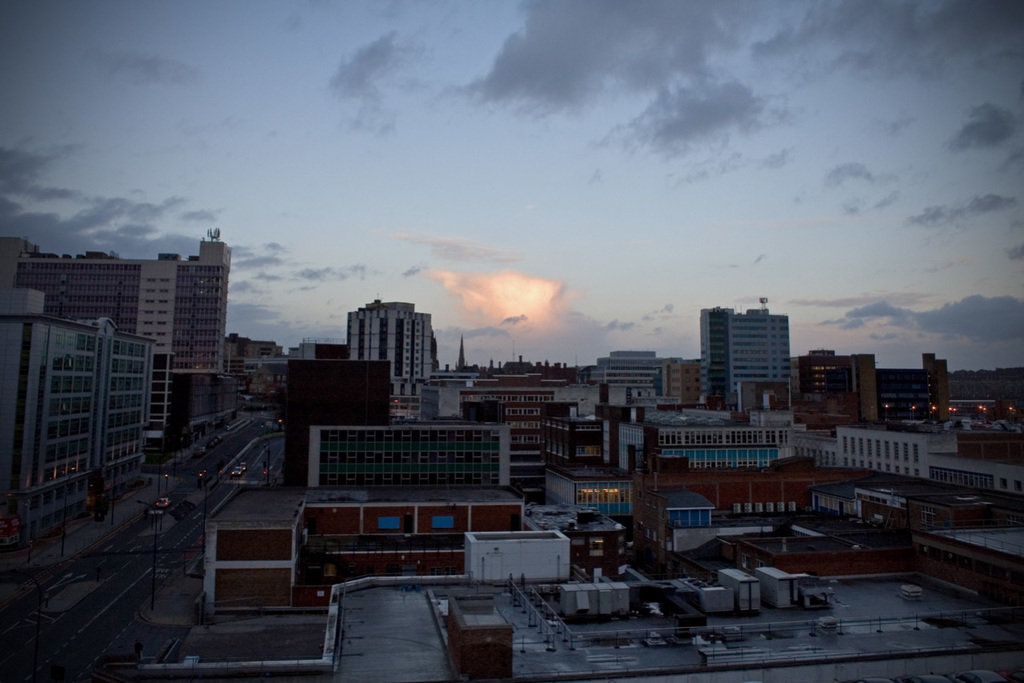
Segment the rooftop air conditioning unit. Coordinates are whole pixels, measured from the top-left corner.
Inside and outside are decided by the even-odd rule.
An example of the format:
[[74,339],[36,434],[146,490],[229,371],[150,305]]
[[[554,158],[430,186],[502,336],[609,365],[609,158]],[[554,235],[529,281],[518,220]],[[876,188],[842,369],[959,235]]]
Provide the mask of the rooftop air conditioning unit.
[[764,509],[763,503],[759,502],[755,502],[757,503],[754,503],[754,508],[755,512],[759,513],[763,513]]

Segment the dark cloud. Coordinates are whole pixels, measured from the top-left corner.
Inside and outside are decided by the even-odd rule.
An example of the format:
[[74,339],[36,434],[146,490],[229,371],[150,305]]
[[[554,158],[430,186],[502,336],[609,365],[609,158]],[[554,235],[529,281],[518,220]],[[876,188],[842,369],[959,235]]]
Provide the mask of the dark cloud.
[[141,85],[149,84],[166,85],[185,85],[197,82],[201,79],[201,71],[192,65],[155,55],[124,51],[118,52],[93,51],[88,56],[111,75],[125,78],[134,84]]
[[907,331],[941,335],[944,339],[964,338],[974,342],[1008,342],[1024,340],[1024,300],[1007,296],[991,297],[971,295],[958,302],[947,303],[940,308],[918,312],[898,307],[882,301],[848,311],[844,317],[822,323],[836,325],[844,329],[862,328],[869,322],[883,322],[886,326],[900,328]]
[[884,208],[892,204],[901,197],[901,193],[898,191],[893,191],[875,203],[873,208],[878,209]]
[[408,278],[409,277],[413,277],[424,271],[427,267],[419,264],[418,266],[414,266],[406,270],[402,273],[402,277]]
[[312,282],[343,281],[352,278],[364,279],[366,275],[367,269],[365,265],[354,265],[343,268],[326,267],[317,269],[308,268],[297,271],[294,275],[294,279],[303,280]]
[[723,138],[733,131],[748,132],[770,125],[775,115],[767,112],[764,100],[754,95],[750,88],[737,82],[707,84],[694,87],[662,88],[644,112],[629,124],[627,139],[637,141],[667,156],[685,153],[693,143]]
[[716,48],[734,41],[726,17],[737,17],[746,21],[751,13],[731,13],[732,3],[696,3],[662,2],[622,3],[611,0],[571,0],[554,3],[531,3],[526,6],[527,17],[523,29],[507,39],[487,75],[469,86],[468,91],[483,102],[510,103],[539,115],[580,106],[612,86],[634,91],[647,92],[674,78],[704,80],[709,73],[707,58]]
[[179,217],[181,220],[189,222],[202,222],[207,223],[216,221],[218,216],[218,212],[207,210],[194,210],[192,211],[183,212]]
[[499,323],[499,326],[509,325],[514,326],[522,322],[524,322],[528,319],[526,315],[522,314],[523,315],[508,317],[506,318]]
[[943,205],[926,207],[921,214],[907,218],[906,223],[930,227],[958,223],[987,213],[1004,210],[1015,207],[1018,202],[1015,198],[991,194],[976,196],[966,203],[954,206]]
[[44,153],[30,152],[24,150],[0,147],[0,194],[15,194],[42,201],[60,199],[75,199],[79,193],[68,189],[38,185],[38,180],[53,163],[67,156],[74,150],[70,147],[64,147]]
[[969,120],[953,137],[948,143],[948,147],[954,151],[961,151],[972,148],[984,148],[997,146],[1011,137],[1015,131],[1016,123],[1013,113],[1009,110],[997,107],[988,102],[972,109]]
[[851,162],[839,165],[830,170],[826,175],[824,179],[824,184],[828,187],[838,187],[847,181],[855,179],[862,180],[872,183],[876,182],[879,178],[873,173],[862,163]]
[[836,2],[815,3],[806,11],[800,21],[786,25],[770,38],[755,45],[753,51],[755,59],[800,57],[794,62],[800,70],[828,70],[838,68],[892,75],[911,73],[933,77],[941,76],[950,62],[965,60],[973,64],[990,64],[995,61],[1017,63],[1024,52],[1021,36],[1024,31],[1024,4],[1013,0],[921,0],[906,2],[863,2],[859,0],[840,0]]
[[1008,250],[1008,254],[1010,259],[1015,260],[1020,260],[1024,259],[1024,243]]
[[610,331],[617,330],[622,331],[626,331],[634,328],[636,323],[630,322],[621,322],[617,319],[610,322],[605,325],[605,329]]
[[391,32],[362,47],[341,63],[330,82],[330,87],[338,97],[355,102],[357,106],[356,112],[348,122],[353,128],[380,133],[388,133],[394,129],[396,114],[384,106],[382,86],[391,81],[402,68],[418,51],[413,47],[400,43],[397,32]]

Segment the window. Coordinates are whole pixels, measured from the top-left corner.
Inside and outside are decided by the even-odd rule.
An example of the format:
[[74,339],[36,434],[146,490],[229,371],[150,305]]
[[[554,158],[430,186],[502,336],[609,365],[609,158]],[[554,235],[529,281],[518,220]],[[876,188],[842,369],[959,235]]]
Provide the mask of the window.
[[378,530],[397,530],[401,528],[401,521],[400,517],[378,517]]
[[432,519],[432,529],[454,529],[454,520],[453,516],[434,516]]

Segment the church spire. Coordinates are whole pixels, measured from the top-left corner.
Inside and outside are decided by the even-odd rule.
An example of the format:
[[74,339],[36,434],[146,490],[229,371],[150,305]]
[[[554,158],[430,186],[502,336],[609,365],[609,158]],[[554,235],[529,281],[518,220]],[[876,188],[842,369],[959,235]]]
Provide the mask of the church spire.
[[457,371],[461,371],[465,369],[466,364],[465,360],[464,347],[464,338],[460,334],[460,346],[458,360],[456,368]]

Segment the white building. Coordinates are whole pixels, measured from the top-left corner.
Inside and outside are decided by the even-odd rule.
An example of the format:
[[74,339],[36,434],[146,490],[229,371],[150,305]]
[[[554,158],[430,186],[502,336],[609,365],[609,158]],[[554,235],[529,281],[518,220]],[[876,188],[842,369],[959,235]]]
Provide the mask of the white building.
[[597,384],[605,384],[631,387],[643,389],[657,389],[660,382],[663,359],[657,357],[655,351],[630,351],[612,351],[608,357],[598,358],[596,364],[591,370],[590,379]]
[[392,416],[414,417],[419,415],[420,387],[428,381],[436,365],[436,349],[430,314],[415,312],[414,303],[382,302],[378,299],[355,311],[348,313],[347,332],[351,358],[355,360],[390,360],[392,371]]

